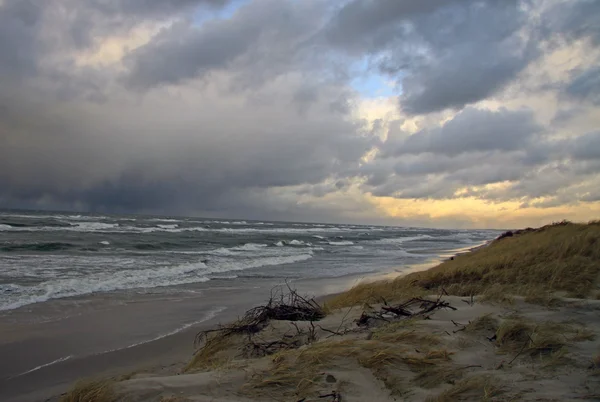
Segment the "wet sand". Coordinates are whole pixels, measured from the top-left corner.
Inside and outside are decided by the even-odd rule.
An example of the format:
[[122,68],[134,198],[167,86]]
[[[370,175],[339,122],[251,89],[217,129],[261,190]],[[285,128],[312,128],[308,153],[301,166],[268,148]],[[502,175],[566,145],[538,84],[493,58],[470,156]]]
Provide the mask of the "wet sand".
[[[160,295],[124,294],[98,295],[86,298],[57,300],[3,313],[0,318],[0,400],[7,402],[26,402],[55,400],[77,380],[83,378],[125,374],[146,369],[163,371],[167,374],[175,373],[192,355],[194,334],[199,330],[231,321],[250,308],[263,302],[267,299],[272,288],[281,282],[273,279],[253,279],[233,285],[226,281],[191,285],[180,289],[181,293]],[[292,283],[300,292],[318,296],[339,292],[353,285],[361,278],[354,276],[334,279],[302,280]]]

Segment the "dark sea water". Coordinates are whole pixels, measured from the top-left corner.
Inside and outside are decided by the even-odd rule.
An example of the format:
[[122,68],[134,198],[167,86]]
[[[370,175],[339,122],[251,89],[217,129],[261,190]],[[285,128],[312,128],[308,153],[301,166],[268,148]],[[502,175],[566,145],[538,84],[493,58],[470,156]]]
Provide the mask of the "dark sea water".
[[109,216],[105,215],[12,211],[0,211],[0,311],[13,310],[36,303],[79,296],[128,292],[150,294],[176,292],[186,285],[220,280],[234,282],[250,278],[284,278],[289,279],[322,278],[381,272],[425,262],[467,247],[478,245],[497,236],[498,231],[482,230],[449,230],[330,224],[318,224],[148,216]]

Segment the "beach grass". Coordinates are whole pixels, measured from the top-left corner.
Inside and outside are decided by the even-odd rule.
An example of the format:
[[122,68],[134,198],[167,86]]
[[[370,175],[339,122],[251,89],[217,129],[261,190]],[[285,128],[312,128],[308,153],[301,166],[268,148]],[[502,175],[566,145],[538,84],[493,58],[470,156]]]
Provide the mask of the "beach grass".
[[102,379],[104,380],[91,380],[81,381],[77,383],[65,394],[60,397],[60,402],[116,402],[119,400],[113,389],[114,382],[111,380]]
[[425,399],[428,402],[453,402],[463,400],[469,400],[488,401],[497,396],[502,394],[502,389],[492,377],[483,375],[479,375],[466,378],[457,382],[453,386],[436,396]]
[[527,296],[530,302],[551,305],[556,302],[555,292],[561,292],[570,297],[586,297],[596,290],[600,273],[600,221],[593,221],[587,224],[564,222],[526,231],[494,241],[486,246],[446,261],[428,270],[414,273],[391,280],[360,284],[351,289],[328,300],[328,307],[332,309],[367,303],[379,303],[383,299],[393,301],[438,292],[443,288],[448,294],[462,296],[482,295],[480,299],[511,304],[513,295]]
[[206,340],[204,344],[194,355],[188,364],[184,367],[183,372],[186,373],[203,370],[215,369],[221,367],[233,358],[231,353],[236,343],[239,343],[239,336],[229,335],[231,336],[219,336],[219,334],[215,334]]
[[[339,367],[344,368],[353,367],[357,368],[362,367],[371,370],[374,376],[382,380],[393,393],[401,394],[404,387],[402,382],[394,378],[388,369],[402,367],[407,371],[422,377],[419,381],[437,384],[452,376],[444,364],[450,360],[452,353],[444,349],[427,349],[440,343],[438,338],[432,335],[402,329],[398,332],[383,329],[376,332],[371,339],[348,339],[339,341],[331,340],[316,343],[305,349],[288,350],[280,352],[273,356],[271,364],[266,370],[254,374],[244,387],[245,393],[255,396],[271,395],[283,392],[282,396],[306,397],[314,386],[319,384],[321,375],[326,368]],[[415,344],[424,349],[419,352],[415,352]]]

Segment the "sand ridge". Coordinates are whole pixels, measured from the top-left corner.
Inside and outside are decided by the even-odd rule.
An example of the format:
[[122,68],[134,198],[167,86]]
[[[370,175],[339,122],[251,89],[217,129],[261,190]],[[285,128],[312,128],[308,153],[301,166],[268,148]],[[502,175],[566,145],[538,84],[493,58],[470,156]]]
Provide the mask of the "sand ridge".
[[[333,397],[319,398],[336,390],[345,401],[424,401],[482,400],[495,401],[517,400],[538,401],[598,400],[600,396],[600,375],[592,359],[600,352],[597,335],[600,331],[600,300],[565,299],[561,307],[549,308],[523,302],[523,298],[516,298],[513,305],[483,303],[474,298],[474,304],[458,296],[444,296],[456,310],[439,309],[424,318],[387,322],[381,321],[364,328],[357,327],[355,322],[365,309],[356,307],[340,309],[318,322],[316,340],[295,350],[284,350],[268,356],[249,358],[243,356],[243,338],[216,353],[224,358],[210,368],[203,368],[198,372],[169,376],[153,376],[146,374],[116,384],[115,389],[121,401],[213,401],[218,402],[241,401],[333,401]],[[531,341],[516,336],[514,345],[494,339],[504,323],[523,323],[532,331],[524,335],[535,338]],[[264,342],[298,330],[291,322],[273,321],[255,337]],[[555,328],[552,335],[561,340],[560,345],[550,345],[536,352],[535,340],[541,327]],[[280,371],[288,359],[290,374],[288,379]],[[312,368],[307,371],[303,364],[308,355]],[[306,329],[311,324],[304,322],[295,324]],[[368,309],[379,309],[380,305],[371,305]],[[334,331],[343,335],[334,335],[326,330]]]

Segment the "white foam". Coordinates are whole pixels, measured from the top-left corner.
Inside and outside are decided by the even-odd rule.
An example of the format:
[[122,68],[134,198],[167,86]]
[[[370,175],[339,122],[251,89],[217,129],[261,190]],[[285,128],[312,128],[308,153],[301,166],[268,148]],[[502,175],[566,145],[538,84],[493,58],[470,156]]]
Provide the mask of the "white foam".
[[239,271],[247,269],[269,266],[281,265],[304,261],[312,258],[313,256],[311,251],[308,252],[310,253],[280,256],[271,256],[256,258],[250,261],[238,260],[229,260],[221,261],[215,265],[209,265],[209,273],[220,273],[234,271]]
[[251,243],[247,243],[241,246],[237,246],[230,249],[232,250],[237,251],[257,251],[261,250],[269,245],[265,244]]
[[159,224],[156,226],[162,229],[174,229],[178,227],[180,225],[176,224]]
[[339,246],[353,245],[355,243],[351,241],[331,241],[327,243],[330,245]]
[[3,224],[0,224],[0,231],[7,231],[12,229],[12,226]]
[[247,243],[241,246],[237,246],[230,248],[220,248],[203,252],[211,255],[217,255],[232,256],[237,255],[241,252],[257,252],[262,251],[269,245],[265,244]]
[[319,239],[323,240],[327,238],[319,235],[313,235],[313,237]]
[[279,247],[290,246],[305,246],[309,247],[312,246],[312,243],[302,241],[294,239],[290,241],[282,240],[275,243],[275,246]]
[[290,240],[289,245],[296,246],[311,246],[313,245],[309,242],[307,242],[296,240],[295,239],[291,241]]
[[401,244],[407,242],[427,239],[433,237],[429,235],[419,235],[417,236],[410,236],[395,238],[387,238],[378,240],[374,240],[373,243],[384,244]]
[[110,242],[108,241],[100,241],[99,244],[106,245],[110,245]]
[[88,222],[73,223],[67,227],[58,227],[54,226],[46,227],[27,227],[11,228],[15,231],[68,231],[87,232],[110,233],[150,233],[159,231],[162,232],[179,233],[184,232],[204,232],[225,233],[234,235],[259,234],[275,234],[279,233],[286,234],[325,233],[335,233],[353,231],[356,229],[337,227],[329,227],[317,228],[313,227],[293,228],[288,227],[284,228],[216,228],[197,226],[199,227],[172,227],[169,225],[158,225],[155,227],[120,226],[116,223]]
[[[289,255],[260,255],[250,258],[217,258],[207,266],[203,261],[167,266],[157,266],[140,269],[128,268],[135,265],[136,260],[133,258],[133,264],[122,262],[122,269],[115,271],[98,270],[86,273],[87,276],[54,278],[56,271],[50,272],[51,276],[45,276],[48,280],[35,286],[27,287],[11,288],[9,292],[3,292],[3,299],[0,303],[0,310],[11,310],[31,304],[43,302],[50,300],[90,294],[132,289],[163,287],[210,281],[209,274],[238,271],[266,266],[282,265],[307,260],[313,257],[312,250],[303,249],[303,253],[297,253]],[[260,249],[267,246],[252,244],[241,246],[250,249]]]
[[110,223],[94,222],[80,222],[75,224],[76,230],[81,231],[91,231],[104,230],[116,228],[120,225],[116,224]]
[[19,377],[39,370],[46,367],[71,359],[74,355],[70,355],[55,360],[45,364],[35,367],[34,368],[24,372],[11,377],[9,377],[9,379]]
[[94,293],[140,288],[150,288],[162,286],[168,286],[209,281],[208,277],[198,275],[206,272],[206,265],[201,262],[172,266],[155,267],[136,270],[132,269],[123,269],[116,272],[105,272],[93,274],[84,277],[64,278],[48,281],[26,289],[29,294],[22,295],[16,300],[9,300],[5,303],[0,304],[0,310],[12,310],[27,305],[62,298]]

